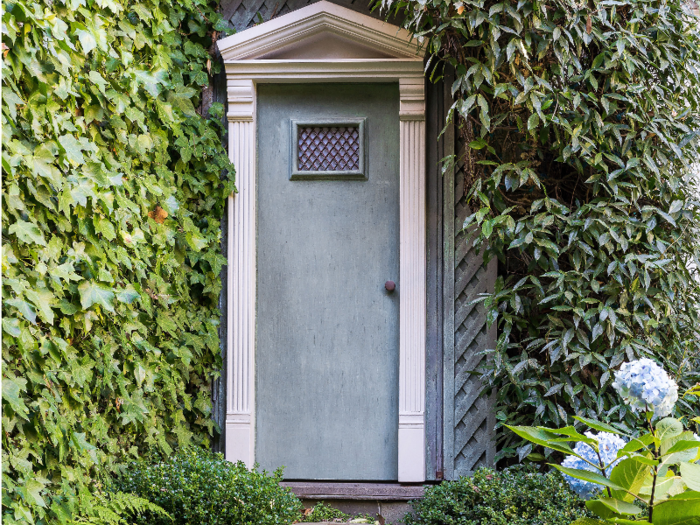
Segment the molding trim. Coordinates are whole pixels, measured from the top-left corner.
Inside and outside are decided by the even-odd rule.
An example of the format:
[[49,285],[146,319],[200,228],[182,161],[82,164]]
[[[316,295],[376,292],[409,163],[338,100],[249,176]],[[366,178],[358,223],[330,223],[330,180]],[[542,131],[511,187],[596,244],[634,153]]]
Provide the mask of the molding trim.
[[[425,87],[422,54],[410,40],[410,35],[399,28],[322,0],[312,5],[217,42],[226,66],[228,95],[229,155],[237,170],[236,179],[238,192],[229,198],[228,258],[230,271],[227,294],[229,298],[227,411],[226,424],[226,459],[233,461],[243,461],[249,468],[255,463],[255,405],[256,249],[256,156],[255,87],[257,83],[284,82],[398,82],[400,95],[400,295],[398,465],[398,482],[405,483],[425,481],[425,416],[426,292],[426,189]],[[347,32],[345,36],[377,51],[397,55],[394,59],[369,58],[304,60],[245,60],[288,46],[300,27],[315,27],[319,32],[328,30],[328,23]]]
[[[424,79],[409,78],[399,80],[400,102],[400,271],[401,283],[400,306],[400,360],[399,381],[398,480],[402,482],[425,480],[425,384],[426,332],[427,313],[426,296],[426,185],[425,88]],[[419,457],[424,459],[419,462],[414,459]]]
[[236,167],[236,182],[238,193],[229,196],[228,237],[228,263],[230,270],[227,293],[229,297],[227,343],[228,354],[226,436],[225,457],[231,461],[243,461],[249,469],[254,464],[254,390],[256,266],[256,237],[255,218],[256,214],[255,135],[255,88],[252,80],[244,81],[228,82],[229,157]]
[[323,32],[343,37],[362,45],[396,58],[423,57],[424,51],[406,30],[338,5],[323,0],[315,3],[223,39],[217,43],[224,62],[236,60],[259,58],[295,44]]
[[422,58],[413,59],[345,59],[323,60],[248,60],[237,62],[226,62],[225,67],[228,82],[245,79],[259,81],[280,83],[289,82],[361,82],[374,81],[383,82],[396,82],[402,79],[412,79],[424,81],[423,64]]

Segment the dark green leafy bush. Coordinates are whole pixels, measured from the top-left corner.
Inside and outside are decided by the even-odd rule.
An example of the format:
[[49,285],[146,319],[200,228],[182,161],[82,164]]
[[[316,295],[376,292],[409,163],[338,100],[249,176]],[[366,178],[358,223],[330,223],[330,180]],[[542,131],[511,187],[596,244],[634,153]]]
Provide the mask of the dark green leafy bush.
[[[660,362],[684,390],[699,380],[700,356],[697,349],[700,293],[696,261],[700,260],[700,208],[697,179],[690,168],[700,157],[700,22],[687,0],[605,0],[590,2],[563,0],[384,0],[384,4],[407,14],[406,26],[423,40],[439,78],[445,65],[456,74],[451,88],[456,100],[450,113],[468,147],[459,154],[472,213],[463,225],[476,231],[475,242],[489,258],[498,257],[500,274],[494,293],[485,299],[489,322],[498,322],[499,336],[482,378],[497,395],[498,420],[520,425],[566,425],[572,415],[621,421],[631,428],[638,419],[612,391],[613,371],[624,362],[648,356]],[[700,412],[697,398],[688,397],[676,404],[676,416]],[[511,433],[501,434],[502,453],[513,454],[520,440]]]
[[234,464],[225,460],[221,454],[216,454],[200,449],[180,450],[173,456],[154,463],[136,462],[127,466],[116,483],[118,490],[134,494],[159,506],[169,513],[174,522],[165,517],[147,513],[142,514],[136,519],[136,523],[154,525],[197,525],[234,524],[275,525],[294,522],[300,518],[301,503],[290,490],[279,486],[282,476],[281,468],[272,475],[254,470],[249,472],[242,463]]
[[[202,86],[207,84],[212,32],[224,28],[213,3],[206,0],[169,1],[165,0],[41,0],[3,2],[2,148],[2,384],[2,447],[3,523],[64,523],[86,513],[85,489],[98,487],[98,474],[110,472],[116,464],[153,448],[168,453],[189,442],[207,445],[215,430],[211,415],[211,385],[221,365],[218,330],[222,264],[220,222],[226,197],[233,189],[233,172],[221,143],[221,123],[198,114]],[[219,103],[210,113],[220,116],[223,109]]]
[[427,489],[423,499],[413,502],[413,513],[405,518],[406,525],[567,525],[581,517],[590,516],[582,500],[571,490],[566,482],[558,472],[542,474],[530,469],[517,467],[500,471],[484,468],[477,470],[472,477],[463,477],[455,481],[448,481]]

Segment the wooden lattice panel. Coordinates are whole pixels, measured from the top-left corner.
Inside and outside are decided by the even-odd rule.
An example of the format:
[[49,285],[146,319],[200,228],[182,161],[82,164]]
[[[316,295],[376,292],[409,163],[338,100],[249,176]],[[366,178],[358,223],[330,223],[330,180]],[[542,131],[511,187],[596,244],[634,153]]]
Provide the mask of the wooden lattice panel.
[[[484,266],[482,254],[473,247],[473,230],[465,232],[462,228],[465,219],[471,212],[464,195],[465,165],[460,160],[454,168],[454,209],[452,231],[454,242],[453,261],[454,274],[451,294],[452,302],[448,301],[447,308],[452,308],[452,318],[448,324],[453,328],[452,348],[446,349],[445,360],[446,393],[445,400],[445,447],[446,477],[453,479],[469,474],[481,466],[492,466],[495,453],[493,434],[495,419],[492,410],[493,399],[479,397],[482,386],[477,376],[471,372],[477,370],[483,358],[479,353],[495,345],[496,327],[487,328],[485,309],[482,303],[472,304],[479,294],[493,290],[497,272],[497,262],[494,260]],[[459,158],[464,151],[465,142],[458,138],[454,142]]]
[[360,139],[358,126],[299,126],[298,131],[298,170],[303,171],[339,171],[358,170],[360,166]]

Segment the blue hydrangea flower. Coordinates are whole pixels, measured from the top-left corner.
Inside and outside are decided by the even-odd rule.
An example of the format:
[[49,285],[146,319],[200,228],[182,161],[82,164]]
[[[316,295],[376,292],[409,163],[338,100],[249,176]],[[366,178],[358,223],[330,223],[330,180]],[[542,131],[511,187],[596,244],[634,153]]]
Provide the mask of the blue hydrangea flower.
[[[605,474],[609,477],[611,469],[620,461],[617,457],[618,451],[625,446],[626,442],[620,437],[614,434],[605,432],[600,432],[596,435],[591,432],[586,432],[585,435],[598,441],[598,447],[603,464],[601,466],[598,455],[590,445],[582,442],[577,443],[574,450],[577,454],[596,465],[603,467],[608,465],[605,469]],[[602,486],[578,479],[564,474],[564,477],[575,492],[580,496],[587,499],[596,493]],[[566,457],[562,463],[564,467],[586,470],[600,474],[600,469],[594,467],[582,459],[571,455]]]
[[678,398],[678,386],[668,375],[664,369],[650,359],[643,358],[636,361],[624,363],[615,375],[615,380],[612,385],[625,402],[631,407],[634,412],[653,410],[656,416],[665,417],[671,413]]

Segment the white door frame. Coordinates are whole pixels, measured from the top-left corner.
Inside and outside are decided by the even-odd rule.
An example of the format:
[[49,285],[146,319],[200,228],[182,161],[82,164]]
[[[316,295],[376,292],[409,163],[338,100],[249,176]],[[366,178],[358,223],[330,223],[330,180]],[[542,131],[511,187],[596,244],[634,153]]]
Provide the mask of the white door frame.
[[[300,82],[398,82],[400,95],[400,301],[398,463],[398,482],[421,482],[425,480],[425,364],[426,318],[426,245],[425,100],[422,52],[406,31],[389,24],[322,0],[309,6],[221,40],[218,44],[226,67],[228,100],[229,157],[235,166],[237,192],[229,197],[228,216],[228,304],[226,444],[225,455],[229,461],[242,461],[251,468],[255,460],[256,233],[256,86],[261,83]],[[273,58],[284,50],[284,59]],[[318,58],[308,58],[310,52]]]

